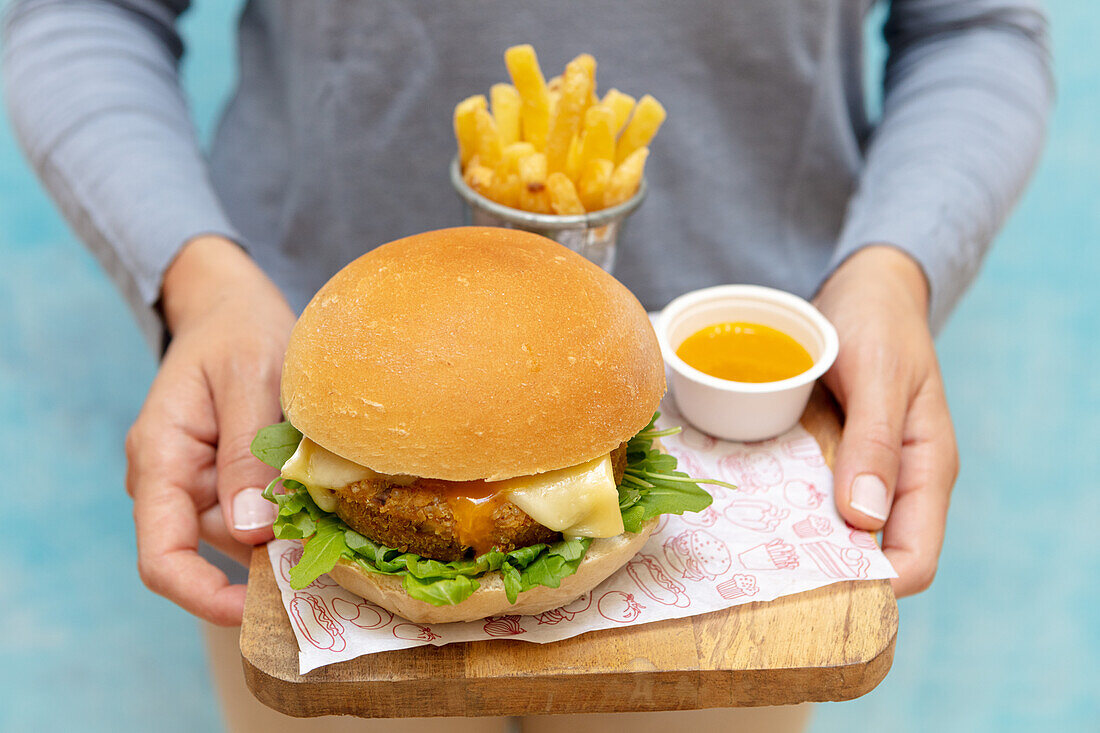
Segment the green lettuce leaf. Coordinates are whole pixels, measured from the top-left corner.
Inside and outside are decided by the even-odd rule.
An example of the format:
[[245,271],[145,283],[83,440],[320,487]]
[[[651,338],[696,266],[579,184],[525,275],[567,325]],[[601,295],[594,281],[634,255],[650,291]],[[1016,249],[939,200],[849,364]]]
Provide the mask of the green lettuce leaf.
[[261,428],[251,444],[251,451],[253,455],[269,466],[280,469],[293,454],[301,441],[303,435],[287,421]]
[[[506,552],[494,550],[472,559],[442,562],[382,545],[349,528],[337,515],[320,510],[300,482],[276,479],[265,491],[263,496],[279,506],[273,532],[280,539],[305,539],[305,547],[301,561],[289,572],[293,589],[305,588],[320,576],[331,571],[341,558],[354,563],[364,571],[399,576],[408,595],[430,604],[440,606],[460,603],[479,588],[478,578],[488,572],[500,571],[509,602],[515,603],[519,594],[540,585],[557,589],[563,579],[575,573],[593,540],[586,538],[566,539],[551,545],[537,544]],[[626,473],[618,491],[625,530],[636,533],[649,520],[661,514],[703,510],[712,503],[710,495],[697,484],[722,482],[693,479],[676,470],[676,458],[653,447],[653,440],[674,431],[659,431],[654,428],[655,415],[649,426],[628,442]],[[302,434],[285,422],[262,429],[252,445],[253,453],[265,463],[280,468],[296,450]],[[280,481],[285,493],[274,493]]]

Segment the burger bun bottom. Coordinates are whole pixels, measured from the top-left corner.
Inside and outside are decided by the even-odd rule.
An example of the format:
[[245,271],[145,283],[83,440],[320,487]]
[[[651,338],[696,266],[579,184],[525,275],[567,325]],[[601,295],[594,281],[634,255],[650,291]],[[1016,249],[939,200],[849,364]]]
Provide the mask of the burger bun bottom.
[[594,540],[575,573],[563,579],[558,588],[537,586],[520,594],[515,605],[508,601],[500,572],[490,572],[478,578],[480,586],[472,595],[457,605],[435,606],[411,597],[405,590],[400,576],[364,571],[348,560],[342,558],[330,573],[330,577],[343,588],[414,623],[442,623],[471,621],[499,615],[534,615],[566,605],[597,586],[629,561],[643,547],[657,524],[657,519],[648,521],[637,534],[626,532],[615,537]]

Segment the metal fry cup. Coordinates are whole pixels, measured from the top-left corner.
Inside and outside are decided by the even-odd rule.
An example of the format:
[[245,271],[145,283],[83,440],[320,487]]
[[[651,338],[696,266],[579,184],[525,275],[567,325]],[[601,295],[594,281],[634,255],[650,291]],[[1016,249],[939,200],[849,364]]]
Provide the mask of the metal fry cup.
[[452,161],[450,169],[452,185],[468,205],[467,223],[476,226],[495,226],[520,229],[540,234],[556,241],[593,262],[606,271],[611,272],[615,263],[618,238],[626,218],[639,206],[646,195],[647,187],[644,177],[640,183],[637,193],[630,199],[618,205],[583,215],[565,216],[538,214],[504,206],[485,197],[469,187],[463,179],[460,165],[457,158]]

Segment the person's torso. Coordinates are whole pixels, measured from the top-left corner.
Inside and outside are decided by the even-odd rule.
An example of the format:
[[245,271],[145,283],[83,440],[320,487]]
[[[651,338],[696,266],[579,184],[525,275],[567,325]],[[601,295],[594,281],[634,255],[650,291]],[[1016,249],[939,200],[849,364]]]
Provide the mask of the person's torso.
[[668,119],[654,141],[646,171],[650,195],[624,228],[615,274],[652,310],[688,289],[726,282],[761,282],[809,296],[827,262],[858,173],[861,143],[868,132],[861,90],[862,20],[871,0],[741,0],[733,2],[630,0],[571,3],[429,0],[251,0],[240,26],[240,84],[219,128],[212,153],[212,176],[227,210],[261,262],[300,310],[320,285],[348,261],[379,244],[411,233],[464,223],[463,205],[449,183],[447,168],[455,150],[451,114],[457,101],[507,79],[502,52],[515,43],[533,43],[548,78],[576,54],[587,51],[597,58],[600,93],[613,86],[632,95],[654,94],[668,110]]

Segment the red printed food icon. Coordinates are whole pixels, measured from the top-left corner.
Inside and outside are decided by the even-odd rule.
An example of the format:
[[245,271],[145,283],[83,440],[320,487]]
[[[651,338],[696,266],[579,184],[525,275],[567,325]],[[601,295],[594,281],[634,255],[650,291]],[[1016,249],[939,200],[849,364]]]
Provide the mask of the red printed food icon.
[[[714,448],[717,442],[715,438],[699,431],[689,425],[685,424],[681,416],[675,415],[671,415],[665,412],[669,419],[673,424],[682,425],[682,430],[675,438],[684,445],[695,450],[708,451]],[[669,440],[668,443],[673,443],[673,440]]]
[[802,520],[791,524],[798,537],[804,538],[826,536],[832,533],[833,529],[832,524],[824,517],[817,515],[809,515]]
[[754,576],[746,574],[734,574],[731,578],[717,585],[717,589],[720,595],[727,600],[731,600],[742,597],[755,595],[760,591]]
[[873,534],[867,531],[853,528],[849,534],[849,538],[852,543],[858,547],[866,549],[876,549],[878,545]]
[[357,604],[338,597],[332,600],[334,614],[360,628],[370,630],[382,628],[391,622],[394,616],[391,612],[367,601],[363,601]]
[[689,530],[666,540],[663,546],[665,558],[670,568],[686,579],[697,580],[714,579],[728,571],[732,563],[731,555],[725,543],[704,530]]
[[799,566],[798,554],[794,546],[778,538],[753,547],[743,552],[738,555],[740,562],[745,569],[766,570],[793,569]]
[[700,512],[689,512],[681,516],[681,520],[687,524],[700,527],[710,527],[717,523],[720,516],[713,507],[708,507]]
[[526,633],[520,622],[521,617],[517,615],[505,615],[503,616],[491,616],[487,618],[483,627],[484,632],[490,636],[499,637],[513,636]]
[[730,453],[719,461],[719,466],[726,480],[737,485],[740,491],[748,493],[764,492],[781,483],[783,479],[783,469],[778,460],[768,452],[759,450],[747,452]]
[[591,607],[593,599],[591,593],[587,593],[570,603],[558,608],[535,615],[538,624],[543,625],[555,625],[563,621],[572,621],[575,616],[587,610]]
[[626,566],[627,573],[634,581],[642,592],[653,601],[666,605],[684,608],[690,606],[690,600],[683,585],[667,575],[654,557],[642,554],[638,554]]
[[826,464],[817,443],[812,436],[807,435],[788,440],[783,443],[783,450],[786,455],[796,460],[800,460],[812,467],[821,467]]
[[771,502],[763,499],[739,499],[732,502],[724,511],[724,516],[735,525],[757,532],[772,532],[777,528],[781,521],[789,515],[789,509],[781,509]]
[[346,645],[343,626],[332,618],[328,612],[322,599],[310,593],[297,592],[289,604],[289,612],[292,620],[305,640],[316,648],[336,652],[344,651]]
[[601,596],[597,604],[598,613],[606,619],[618,623],[630,623],[636,620],[645,607],[635,601],[634,596],[620,591],[610,591]]
[[827,495],[819,489],[812,483],[799,479],[787,481],[784,487],[784,496],[789,503],[800,508],[810,510],[820,507]]
[[870,563],[861,550],[856,548],[843,548],[827,541],[803,544],[803,549],[807,552],[822,572],[828,577],[840,579],[866,578]]
[[410,623],[401,623],[393,626],[392,633],[396,638],[405,640],[431,642],[442,637],[430,629],[428,626]]

